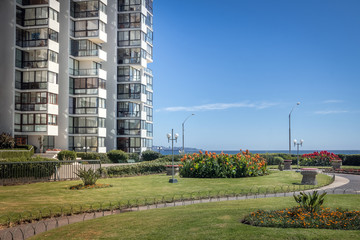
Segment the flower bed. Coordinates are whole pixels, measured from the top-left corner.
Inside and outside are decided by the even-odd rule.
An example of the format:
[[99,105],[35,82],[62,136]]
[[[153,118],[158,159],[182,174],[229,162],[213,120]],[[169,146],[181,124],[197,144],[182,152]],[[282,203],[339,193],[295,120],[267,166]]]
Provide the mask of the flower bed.
[[266,174],[266,163],[265,159],[261,157],[257,154],[252,154],[247,150],[234,155],[225,154],[223,153],[219,154],[208,152],[206,151],[204,155],[202,152],[185,155],[181,160],[183,164],[180,169],[180,176],[184,177],[201,178],[234,178],[254,176],[260,176]]
[[108,184],[100,184],[86,185],[80,184],[78,185],[72,186],[68,189],[73,190],[77,190],[90,189],[101,188],[105,188],[112,187],[112,185]]
[[300,165],[305,166],[331,166],[331,162],[333,161],[337,161],[341,160],[338,155],[326,151],[322,151],[320,152],[316,152],[309,154],[303,154],[300,163]]
[[337,210],[332,210],[328,208],[322,208],[316,212],[307,211],[300,207],[296,207],[294,208],[279,210],[268,211],[260,210],[253,212],[245,218],[242,222],[248,224],[256,226],[265,227],[295,228],[316,228],[331,229],[354,230],[360,230],[360,211],[352,211],[336,209]]

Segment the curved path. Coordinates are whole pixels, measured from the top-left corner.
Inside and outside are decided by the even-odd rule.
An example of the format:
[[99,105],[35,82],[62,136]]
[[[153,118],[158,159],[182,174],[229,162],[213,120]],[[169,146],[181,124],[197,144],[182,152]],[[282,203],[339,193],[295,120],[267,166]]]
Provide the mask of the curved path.
[[[280,197],[291,196],[296,192],[289,192],[287,193],[263,194],[229,197],[221,197],[204,199],[194,200],[180,201],[168,203],[155,204],[151,205],[119,210],[106,211],[80,214],[71,216],[66,216],[48,219],[32,223],[24,224],[14,227],[0,230],[0,240],[8,240],[6,239],[20,240],[25,239],[40,233],[56,228],[70,224],[100,217],[131,211],[141,211],[151,209],[194,204],[219,201],[238,200],[253,198]],[[305,192],[310,192],[316,190],[320,192],[326,192],[330,194],[360,194],[360,175],[340,174],[336,174],[335,181],[330,185],[317,189],[306,190]]]

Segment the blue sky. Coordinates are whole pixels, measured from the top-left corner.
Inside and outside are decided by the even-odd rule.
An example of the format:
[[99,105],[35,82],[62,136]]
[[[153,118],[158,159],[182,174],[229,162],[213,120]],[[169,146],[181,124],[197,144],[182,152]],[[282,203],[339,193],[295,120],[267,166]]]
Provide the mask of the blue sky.
[[226,0],[222,1],[202,0],[154,0],[154,63],[149,66],[154,72],[154,145],[168,146],[166,135],[173,128],[180,136],[177,146],[181,146],[181,125],[186,117],[195,113],[185,124],[185,146],[213,150],[236,150],[240,149],[261,150],[288,150],[288,116],[291,109],[298,101],[302,103],[292,112],[292,138],[304,139],[303,149],[326,150],[360,150],[360,13],[360,0]]

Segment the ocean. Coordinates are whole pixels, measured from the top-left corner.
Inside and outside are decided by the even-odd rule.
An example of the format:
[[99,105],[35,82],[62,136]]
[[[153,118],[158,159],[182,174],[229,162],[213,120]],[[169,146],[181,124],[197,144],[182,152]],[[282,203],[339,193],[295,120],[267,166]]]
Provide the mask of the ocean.
[[[328,150],[326,151],[331,152],[335,154],[360,154],[360,150]],[[252,153],[288,153],[288,150],[248,150]],[[214,153],[220,154],[222,152],[226,154],[236,154],[240,152],[237,150],[222,150],[224,151],[218,150],[210,150],[207,152],[216,152]],[[301,155],[303,154],[312,153],[316,151],[323,151],[321,150],[299,150],[299,154]],[[170,150],[161,150],[160,153],[164,155],[168,155],[172,154],[172,151]],[[175,155],[179,154],[179,150],[175,150],[174,148],[174,153]],[[194,153],[194,152],[198,153],[198,151],[186,151],[186,153]],[[297,154],[297,152],[296,150],[292,150],[292,154]],[[205,151],[203,150],[202,150],[203,152]]]

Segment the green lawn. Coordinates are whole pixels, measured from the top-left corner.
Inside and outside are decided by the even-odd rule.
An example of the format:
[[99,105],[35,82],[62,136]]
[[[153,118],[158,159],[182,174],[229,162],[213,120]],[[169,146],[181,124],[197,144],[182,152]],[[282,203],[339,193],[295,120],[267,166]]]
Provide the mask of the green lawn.
[[[96,205],[92,207],[99,207],[99,203],[109,204],[110,201],[113,205],[119,203],[124,204],[131,200],[137,200],[141,203],[146,199],[151,201],[155,198],[160,201],[164,195],[169,201],[174,197],[179,200],[182,194],[184,198],[189,198],[191,193],[196,197],[199,193],[203,196],[213,195],[211,196],[224,195],[227,193],[243,193],[256,192],[259,187],[263,191],[268,188],[267,192],[274,191],[281,192],[285,190],[304,188],[300,184],[302,177],[300,173],[285,171],[281,172],[277,171],[272,171],[269,175],[259,177],[255,177],[232,179],[205,179],[183,178],[178,177],[178,183],[174,184],[168,183],[169,176],[163,175],[154,175],[120,178],[99,179],[98,183],[105,183],[114,185],[110,188],[77,190],[69,190],[70,186],[81,183],[81,181],[70,181],[38,183],[14,186],[0,186],[0,216],[12,213],[29,211],[35,213],[39,210],[47,207],[54,212],[61,212],[59,206],[65,206],[68,210],[72,204],[78,209],[80,204],[87,208],[92,204]],[[325,185],[329,183],[331,179],[325,175],[317,175],[319,186]]]
[[[360,231],[327,230],[323,229],[279,228],[264,228],[251,226],[240,223],[240,221],[244,216],[257,209],[280,209],[292,207],[297,205],[292,197],[280,198],[275,198],[244,200],[207,203],[184,206],[150,210],[139,212],[129,212],[96,219],[79,223],[73,224],[38,235],[31,239],[155,239],[153,240],[163,239],[277,239],[360,239]],[[325,205],[332,208],[341,207],[356,210],[360,210],[360,196],[356,195],[327,195]]]

